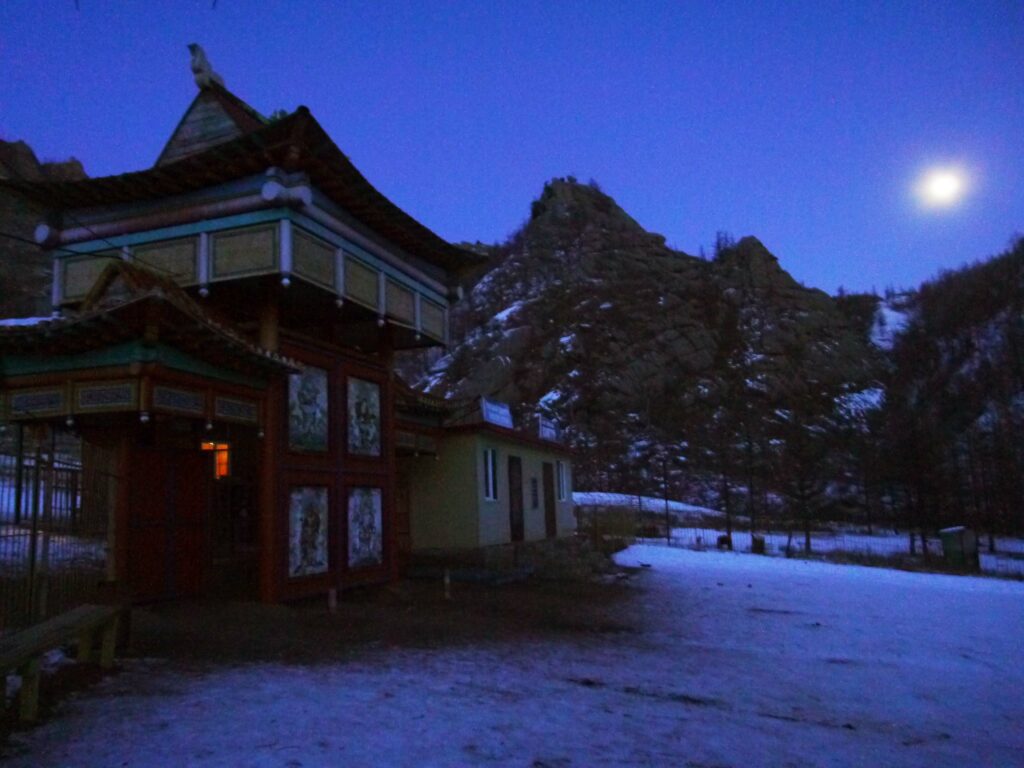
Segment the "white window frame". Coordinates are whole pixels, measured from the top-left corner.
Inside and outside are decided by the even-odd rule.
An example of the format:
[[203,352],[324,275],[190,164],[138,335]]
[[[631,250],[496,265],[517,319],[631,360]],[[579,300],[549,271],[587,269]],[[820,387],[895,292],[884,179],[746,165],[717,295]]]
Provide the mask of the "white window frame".
[[497,501],[498,497],[497,456],[497,449],[493,448],[485,448],[483,451],[483,457],[484,499],[488,501]]
[[557,497],[558,501],[565,501],[567,497],[567,489],[565,464],[561,461],[556,461],[556,477]]

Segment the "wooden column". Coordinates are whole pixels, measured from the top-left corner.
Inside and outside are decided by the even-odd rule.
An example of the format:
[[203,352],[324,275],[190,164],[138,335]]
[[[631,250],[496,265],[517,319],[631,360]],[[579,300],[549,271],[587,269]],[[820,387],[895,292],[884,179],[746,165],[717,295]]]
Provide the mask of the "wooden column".
[[259,345],[268,351],[278,352],[279,346],[280,290],[278,286],[269,286],[264,292],[259,314]]
[[258,488],[259,528],[259,599],[264,602],[274,602],[278,599],[280,575],[281,554],[287,546],[287,531],[279,524],[278,493],[279,458],[283,443],[283,399],[286,395],[286,380],[272,382],[268,388],[263,408],[263,437],[259,448],[260,460]]
[[392,582],[399,580],[399,566],[396,503],[397,489],[396,433],[394,416],[395,403],[394,330],[389,324],[381,333],[379,356],[387,371],[387,385],[382,404],[382,433],[385,437],[385,479],[383,484],[385,489],[385,503],[382,511],[385,516],[386,550],[389,560],[388,565],[389,577]]

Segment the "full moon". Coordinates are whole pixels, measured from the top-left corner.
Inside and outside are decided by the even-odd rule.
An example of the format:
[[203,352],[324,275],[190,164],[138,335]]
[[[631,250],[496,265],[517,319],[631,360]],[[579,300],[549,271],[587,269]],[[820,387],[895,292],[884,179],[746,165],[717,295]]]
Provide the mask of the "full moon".
[[947,208],[956,204],[963,196],[965,189],[965,180],[962,172],[952,168],[933,168],[925,173],[918,184],[918,195],[925,206],[935,208]]

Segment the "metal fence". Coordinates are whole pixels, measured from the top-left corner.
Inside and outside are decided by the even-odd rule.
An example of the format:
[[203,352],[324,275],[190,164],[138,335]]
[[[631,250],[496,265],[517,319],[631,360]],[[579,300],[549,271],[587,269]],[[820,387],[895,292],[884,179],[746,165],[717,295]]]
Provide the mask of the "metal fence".
[[107,533],[118,481],[102,464],[90,468],[90,462],[83,463],[83,442],[72,433],[43,427],[12,426],[0,438],[0,633],[26,626],[96,598],[107,573]]

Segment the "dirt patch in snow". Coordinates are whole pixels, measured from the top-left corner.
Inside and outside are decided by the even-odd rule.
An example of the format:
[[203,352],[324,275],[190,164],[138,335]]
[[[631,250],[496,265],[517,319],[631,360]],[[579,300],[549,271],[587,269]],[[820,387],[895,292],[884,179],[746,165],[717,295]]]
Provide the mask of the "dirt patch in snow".
[[[611,635],[635,633],[640,617],[631,599],[637,591],[628,579],[601,582],[558,582],[534,580],[498,586],[453,584],[451,599],[445,599],[442,583],[408,580],[389,586],[359,589],[344,593],[332,613],[323,599],[273,605],[250,602],[205,601],[177,601],[134,608],[130,644],[119,656],[123,659],[167,660],[185,677],[200,675],[220,665],[257,663],[322,664],[347,661],[393,649],[436,649],[511,641],[586,640]],[[70,664],[44,676],[40,692],[41,722],[49,719],[56,704],[77,692],[91,688],[106,675],[93,665]],[[15,705],[0,711],[0,747],[11,732],[25,729],[17,722]]]
[[251,603],[181,602],[148,607],[134,611],[131,656],[216,662],[264,662],[315,663],[337,661],[380,648],[409,648],[428,649],[517,639],[543,639],[547,636],[588,636],[632,632],[639,617],[630,605],[635,590],[630,583],[594,583],[531,581],[494,587],[471,584],[452,585],[452,599],[446,601],[441,583],[405,581],[393,586],[345,592],[333,614],[322,599],[287,605],[264,605]]

